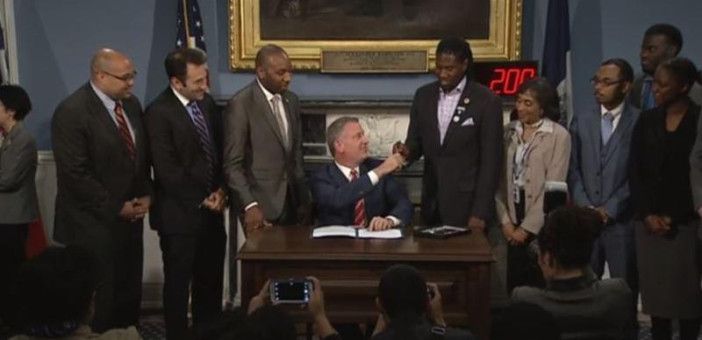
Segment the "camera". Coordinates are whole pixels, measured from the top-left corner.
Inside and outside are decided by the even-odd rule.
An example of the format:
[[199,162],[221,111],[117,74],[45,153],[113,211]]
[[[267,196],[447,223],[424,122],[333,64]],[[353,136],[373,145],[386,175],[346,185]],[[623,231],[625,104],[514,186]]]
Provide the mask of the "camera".
[[276,280],[272,280],[269,287],[271,300],[274,304],[300,304],[309,302],[311,292],[313,288],[313,284],[311,280],[290,278],[291,279]]

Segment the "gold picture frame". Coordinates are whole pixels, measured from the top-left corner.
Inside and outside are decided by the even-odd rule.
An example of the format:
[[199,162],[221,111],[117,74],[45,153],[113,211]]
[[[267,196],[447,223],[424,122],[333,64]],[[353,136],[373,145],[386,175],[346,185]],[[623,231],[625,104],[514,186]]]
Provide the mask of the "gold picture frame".
[[[277,37],[265,37],[267,27],[262,27],[269,15],[271,6],[276,6],[284,1],[297,4],[320,3],[322,0],[230,0],[229,5],[230,27],[230,68],[234,71],[254,69],[256,51],[266,44],[274,43],[284,48],[290,57],[294,68],[298,70],[319,70],[322,51],[329,50],[364,51],[428,51],[429,65],[433,67],[435,56],[435,49],[439,38],[427,39],[419,39],[408,37],[401,39],[361,39],[350,32],[348,39],[317,39],[294,37],[288,38],[284,35],[297,30],[280,30]],[[474,39],[468,38],[476,61],[520,60],[521,40],[522,0],[470,0],[486,8],[489,13],[486,27],[480,27],[485,37]],[[284,12],[285,20],[290,21],[288,12]],[[444,4],[446,0],[436,0],[438,4]],[[323,26],[316,32],[326,31]],[[262,7],[267,16],[262,17]],[[365,17],[375,15],[375,12],[368,15],[364,13]],[[402,4],[409,2],[414,0],[403,0]],[[353,1],[346,0],[343,4],[347,4]],[[385,0],[371,0],[379,3]],[[358,2],[368,4],[367,0]],[[465,12],[455,14],[464,16]],[[396,4],[397,0],[388,3]]]

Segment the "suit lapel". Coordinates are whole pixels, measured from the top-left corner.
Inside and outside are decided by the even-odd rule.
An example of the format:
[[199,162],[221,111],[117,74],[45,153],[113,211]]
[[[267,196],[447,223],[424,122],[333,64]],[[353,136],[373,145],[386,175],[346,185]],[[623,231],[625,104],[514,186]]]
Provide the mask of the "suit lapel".
[[269,103],[265,95],[258,84],[258,83],[255,79],[252,85],[250,85],[254,87],[254,102],[255,106],[261,108],[264,113],[264,119],[268,124],[276,136],[279,142],[285,149],[279,126]]
[[295,141],[293,139],[295,135],[292,131],[296,131],[297,120],[294,117],[296,116],[292,112],[291,105],[287,94],[283,94],[282,97],[286,117],[288,124],[288,140],[286,152],[290,150]]
[[[442,144],[442,148],[444,147],[456,128],[460,126],[466,118],[464,116],[469,116],[470,108],[469,110],[470,98],[470,82],[467,80],[463,91],[452,114],[452,117],[447,128],[446,133],[444,137],[444,143]],[[454,121],[454,117],[459,117],[458,121]],[[437,116],[435,113],[435,117]]]
[[427,121],[430,126],[434,136],[430,142],[435,143],[437,149],[441,149],[441,143],[439,126],[438,121],[438,107],[439,95],[440,87],[438,81],[435,86],[433,91],[430,92],[431,96],[427,102],[428,107],[422,112],[427,112]]
[[[119,144],[125,158],[128,158],[128,149],[119,133],[119,129],[102,101],[95,92],[89,82],[86,86],[91,98],[89,110],[103,126],[105,131],[115,143]],[[126,113],[131,125],[134,126],[131,122],[132,120],[129,113]],[[136,128],[131,128],[134,132],[136,138]],[[138,148],[138,145],[135,140],[135,144]],[[129,111],[125,107],[125,112]]]
[[595,109],[589,113],[586,117],[583,117],[585,125],[587,136],[589,140],[590,147],[594,148],[593,154],[600,163],[601,161],[602,144],[601,121],[601,115],[599,109]]
[[[190,131],[191,137],[194,140],[198,141],[199,146],[199,136],[196,130],[189,113],[180,100],[176,96],[170,88],[166,89],[168,92],[168,102],[171,107],[169,111],[174,113],[173,118],[177,123],[187,127],[187,130]],[[205,117],[205,121],[208,122],[208,117],[201,107],[201,111]]]

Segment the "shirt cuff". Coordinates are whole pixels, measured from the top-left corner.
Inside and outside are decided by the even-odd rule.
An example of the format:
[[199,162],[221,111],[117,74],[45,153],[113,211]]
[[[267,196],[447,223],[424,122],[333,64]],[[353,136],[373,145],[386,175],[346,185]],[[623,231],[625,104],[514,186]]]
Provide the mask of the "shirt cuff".
[[245,207],[244,211],[247,211],[251,208],[258,205],[258,203],[257,202],[253,202],[249,204]]
[[390,219],[393,223],[393,227],[399,226],[401,223],[400,219],[397,218],[397,217],[390,215],[386,216],[386,218]]
[[378,175],[373,171],[372,170],[367,173],[372,185],[374,186],[375,185],[378,183],[379,179]]

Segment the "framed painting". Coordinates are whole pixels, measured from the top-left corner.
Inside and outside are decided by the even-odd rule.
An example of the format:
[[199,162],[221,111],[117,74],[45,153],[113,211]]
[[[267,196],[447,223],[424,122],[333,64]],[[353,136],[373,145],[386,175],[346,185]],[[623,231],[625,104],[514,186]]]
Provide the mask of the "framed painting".
[[319,70],[322,51],[364,52],[369,51],[427,52],[429,66],[434,64],[434,51],[438,40],[446,36],[458,36],[466,39],[470,42],[476,61],[519,60],[522,11],[522,0],[230,0],[230,66],[232,70],[251,70],[254,66],[255,54],[261,46],[270,43],[278,44],[288,52],[296,70]]

